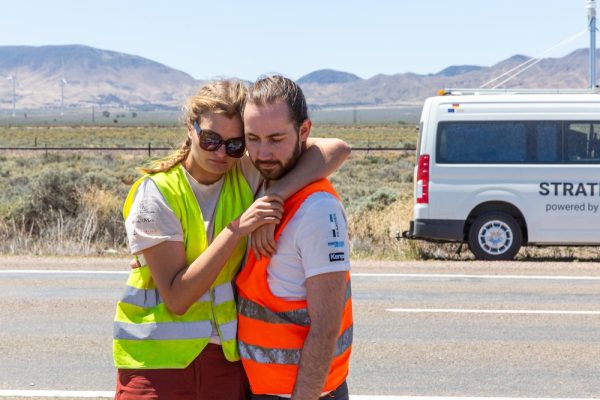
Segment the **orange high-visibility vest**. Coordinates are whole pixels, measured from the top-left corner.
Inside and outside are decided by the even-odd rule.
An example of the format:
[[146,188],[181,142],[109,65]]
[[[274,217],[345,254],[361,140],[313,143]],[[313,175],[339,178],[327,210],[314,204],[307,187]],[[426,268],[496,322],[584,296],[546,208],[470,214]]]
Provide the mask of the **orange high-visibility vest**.
[[[237,279],[238,293],[238,346],[243,365],[249,379],[252,392],[256,394],[291,394],[296,381],[301,353],[307,335],[310,329],[310,319],[308,315],[306,300],[285,300],[274,295],[269,288],[267,280],[267,268],[271,259],[263,257],[258,262],[251,251],[248,260]],[[346,274],[346,301],[333,359],[326,381],[323,392],[332,391],[342,384],[347,377],[351,350],[353,321],[350,285],[350,273]],[[304,187],[285,202],[282,220],[275,233],[276,241],[285,227],[307,197],[316,192],[327,192],[339,197],[329,182],[323,179]]]

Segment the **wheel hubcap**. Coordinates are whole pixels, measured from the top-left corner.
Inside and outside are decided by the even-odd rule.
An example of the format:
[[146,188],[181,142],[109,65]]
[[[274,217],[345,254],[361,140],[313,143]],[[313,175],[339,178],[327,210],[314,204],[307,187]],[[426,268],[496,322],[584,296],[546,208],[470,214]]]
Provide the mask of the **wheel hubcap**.
[[491,255],[499,255],[504,253],[509,250],[513,242],[513,234],[511,229],[505,222],[497,220],[489,221],[480,228],[478,235],[479,243],[482,250]]

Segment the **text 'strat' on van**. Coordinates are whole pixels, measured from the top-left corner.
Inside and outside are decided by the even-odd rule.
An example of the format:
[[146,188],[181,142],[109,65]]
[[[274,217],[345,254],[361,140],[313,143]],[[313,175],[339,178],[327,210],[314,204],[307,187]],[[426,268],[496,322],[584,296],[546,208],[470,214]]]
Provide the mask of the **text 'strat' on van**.
[[514,257],[522,245],[600,245],[600,90],[526,90],[486,91],[454,89],[425,101],[421,117],[417,151],[413,219],[405,237],[445,242],[467,242],[476,259],[493,260],[508,260]]

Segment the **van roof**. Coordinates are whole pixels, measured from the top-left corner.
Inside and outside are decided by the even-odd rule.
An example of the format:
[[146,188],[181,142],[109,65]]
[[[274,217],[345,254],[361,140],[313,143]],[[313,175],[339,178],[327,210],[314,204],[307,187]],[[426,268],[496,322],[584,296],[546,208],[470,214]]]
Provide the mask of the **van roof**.
[[600,107],[600,93],[589,93],[570,94],[556,93],[521,93],[517,94],[511,93],[481,94],[458,94],[430,97],[429,101],[435,104],[472,103],[563,103],[597,103]]
[[526,94],[528,95],[537,94],[600,94],[600,87],[596,87],[594,88],[581,89],[575,88],[509,88],[505,89],[475,88],[445,88],[438,91],[438,95],[514,95],[518,94],[522,95]]

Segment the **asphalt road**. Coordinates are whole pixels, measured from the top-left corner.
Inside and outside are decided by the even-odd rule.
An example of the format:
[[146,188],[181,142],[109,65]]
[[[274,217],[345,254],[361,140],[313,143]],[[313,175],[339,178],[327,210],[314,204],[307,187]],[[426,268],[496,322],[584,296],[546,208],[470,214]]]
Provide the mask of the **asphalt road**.
[[[590,398],[600,396],[600,271],[594,263],[354,262],[352,279],[355,322],[355,333],[349,385],[351,393],[363,395]],[[126,278],[127,261],[120,259],[100,259],[0,257],[0,390],[41,390],[110,391],[114,388],[115,371],[111,359],[111,337],[114,306]],[[77,273],[76,270],[92,270],[100,273]],[[49,270],[32,274],[23,270]]]

